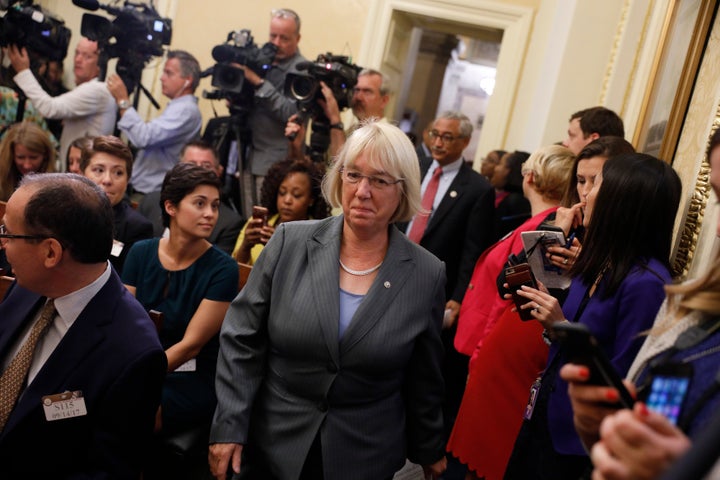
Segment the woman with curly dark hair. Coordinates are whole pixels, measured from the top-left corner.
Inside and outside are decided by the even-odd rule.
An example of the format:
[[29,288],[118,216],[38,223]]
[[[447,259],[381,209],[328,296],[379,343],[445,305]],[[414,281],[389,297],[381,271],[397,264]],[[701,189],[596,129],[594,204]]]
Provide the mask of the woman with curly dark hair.
[[237,261],[253,265],[255,261],[279,224],[290,221],[327,218],[330,210],[321,193],[321,183],[324,172],[321,166],[308,160],[288,160],[276,163],[267,171],[261,191],[261,205],[268,210],[267,224],[260,218],[250,218],[240,232],[232,255]]

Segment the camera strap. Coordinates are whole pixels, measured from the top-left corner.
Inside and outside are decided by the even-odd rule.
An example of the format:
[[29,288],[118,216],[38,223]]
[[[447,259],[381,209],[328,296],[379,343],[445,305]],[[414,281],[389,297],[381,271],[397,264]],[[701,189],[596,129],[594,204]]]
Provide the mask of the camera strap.
[[[679,335],[672,346],[659,354],[648,362],[648,367],[651,368],[666,362],[671,357],[677,353],[692,348],[705,340],[720,328],[720,318],[714,316],[713,318],[691,327],[686,330]],[[692,359],[697,358],[693,355]],[[681,360],[685,362],[689,360]]]
[[18,93],[18,101],[15,119],[15,123],[19,123],[23,121],[26,104],[27,98],[23,92],[18,90],[15,91]]

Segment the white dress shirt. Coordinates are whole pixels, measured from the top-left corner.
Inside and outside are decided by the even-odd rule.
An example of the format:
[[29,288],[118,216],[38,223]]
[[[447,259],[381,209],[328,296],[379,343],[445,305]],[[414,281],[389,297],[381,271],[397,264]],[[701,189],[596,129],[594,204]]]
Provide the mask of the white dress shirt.
[[95,136],[112,134],[115,126],[117,108],[114,98],[107,88],[106,84],[94,78],[61,95],[54,97],[45,92],[30,70],[26,69],[15,75],[14,80],[32,103],[37,111],[45,118],[63,120],[63,129],[60,141],[60,152],[61,166],[64,171],[66,164],[66,154],[71,143],[77,138],[87,135]]
[[[59,297],[54,300],[57,314],[44,336],[37,343],[28,373],[27,385],[30,384],[70,328],[87,305],[107,282],[110,277],[111,271],[109,261],[105,270],[96,280],[84,287],[63,297]],[[25,330],[11,350],[10,355],[3,360],[2,371],[6,369],[27,339],[34,324],[38,321],[42,308],[36,313],[34,320],[28,323]]]
[[[464,161],[462,156],[459,159],[447,165],[442,167],[442,173],[439,180],[438,188],[433,203],[432,210],[428,220],[428,224],[458,173],[461,166]],[[427,187],[435,171],[441,165],[435,160],[433,160],[423,179],[421,186],[421,199],[425,192]],[[406,233],[410,233],[415,217],[407,226]]]

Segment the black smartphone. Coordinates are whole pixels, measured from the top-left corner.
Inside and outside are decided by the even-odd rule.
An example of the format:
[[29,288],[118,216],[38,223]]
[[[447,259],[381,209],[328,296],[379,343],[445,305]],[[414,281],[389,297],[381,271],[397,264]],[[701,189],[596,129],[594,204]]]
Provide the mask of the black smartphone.
[[653,366],[650,371],[649,387],[643,393],[644,399],[648,408],[665,416],[675,426],[681,414],[692,376],[692,366],[687,363],[672,363]]
[[252,207],[252,216],[254,219],[258,219],[262,220],[262,226],[266,226],[268,221],[268,210],[266,207],[258,206],[257,205]]
[[613,387],[620,393],[619,405],[625,408],[632,408],[635,401],[623,383],[620,375],[614,367],[594,336],[584,324],[568,322],[561,322],[553,325],[552,329],[555,340],[559,342],[568,362],[583,365],[589,368],[590,377],[586,383],[590,384]]
[[523,285],[537,289],[537,283],[530,267],[528,263],[521,263],[521,264],[510,266],[505,269],[505,278],[512,296],[514,302],[521,320],[525,321],[534,320],[530,309],[521,309],[521,306],[531,301],[530,300],[517,294],[516,291]]

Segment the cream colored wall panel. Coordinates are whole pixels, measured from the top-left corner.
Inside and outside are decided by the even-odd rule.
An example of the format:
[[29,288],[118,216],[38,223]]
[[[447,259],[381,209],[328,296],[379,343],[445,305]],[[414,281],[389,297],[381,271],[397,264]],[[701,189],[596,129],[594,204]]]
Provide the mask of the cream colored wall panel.
[[[170,48],[187,50],[197,57],[203,69],[215,64],[210,53],[213,47],[225,41],[230,30],[250,29],[257,43],[261,45],[267,41],[271,9],[281,7],[290,8],[299,13],[302,22],[300,48],[302,55],[313,61],[318,54],[330,51],[335,54],[351,55],[355,61],[361,48],[363,31],[368,11],[373,0],[329,0],[321,2],[289,0],[280,2],[265,0],[249,1],[227,0],[160,0],[155,2],[157,10],[164,16],[169,16],[173,21],[173,36]],[[80,34],[81,15],[88,12],[74,5],[68,0],[42,0],[40,4],[62,17],[73,32],[69,53],[65,63],[66,79],[72,79],[72,52]],[[143,83],[164,106],[166,100],[161,98],[159,81],[162,62],[154,59],[143,74]],[[201,99],[199,104],[205,120],[213,116],[213,103],[220,114],[225,114],[226,110],[222,102],[213,102]],[[160,112],[142,102],[139,110],[148,118],[155,116]],[[196,95],[201,96],[202,89],[210,89],[210,78],[202,80]],[[102,0],[102,4],[109,4],[108,0]]]
[[607,67],[623,5],[623,0],[609,0],[601,2],[590,2],[583,0],[545,0],[541,3],[534,22],[532,34],[523,69],[518,94],[505,143],[496,147],[532,151],[540,146],[563,140],[566,134],[568,117],[575,111],[599,104]]

